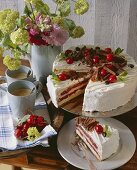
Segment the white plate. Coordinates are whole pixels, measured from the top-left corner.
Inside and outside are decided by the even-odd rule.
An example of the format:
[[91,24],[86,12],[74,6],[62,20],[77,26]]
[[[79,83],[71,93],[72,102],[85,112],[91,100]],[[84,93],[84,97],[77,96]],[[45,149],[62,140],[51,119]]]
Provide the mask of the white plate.
[[[98,170],[111,170],[119,167],[123,165],[131,159],[135,151],[136,147],[136,142],[134,137],[132,133],[129,129],[129,128],[119,121],[115,119],[111,118],[104,118],[106,119],[101,118],[97,118],[98,121],[104,124],[106,124],[118,129],[120,136],[120,146],[117,152],[107,159],[103,161],[99,161],[93,156],[91,152],[90,153],[91,160],[92,160],[97,169]],[[73,119],[70,121],[65,125],[64,126],[59,133],[57,141],[58,150],[62,157],[71,164],[81,169],[87,170],[88,169],[88,165],[82,154],[78,149],[76,145],[72,145],[73,140],[74,142],[75,130],[75,119]]]

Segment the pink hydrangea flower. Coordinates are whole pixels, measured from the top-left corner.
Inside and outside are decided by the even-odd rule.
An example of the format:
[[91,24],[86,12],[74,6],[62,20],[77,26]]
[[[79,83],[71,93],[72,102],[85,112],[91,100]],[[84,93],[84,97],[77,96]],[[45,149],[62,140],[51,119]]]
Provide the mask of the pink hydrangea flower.
[[38,30],[34,28],[30,28],[30,29],[29,33],[34,36],[34,35],[39,34],[39,31]]
[[43,22],[46,24],[50,24],[51,22],[51,20],[49,16],[47,16],[44,20]]
[[40,24],[42,21],[42,14],[40,12],[35,18],[35,20],[36,24]]
[[68,32],[64,30],[60,27],[58,25],[54,24],[53,26],[53,30],[51,31],[50,36],[45,37],[45,38],[49,45],[50,44],[57,46],[61,46],[67,41],[69,37],[69,33]]
[[32,23],[31,19],[28,17],[25,19],[25,22],[27,26],[27,28],[31,28],[33,24]]

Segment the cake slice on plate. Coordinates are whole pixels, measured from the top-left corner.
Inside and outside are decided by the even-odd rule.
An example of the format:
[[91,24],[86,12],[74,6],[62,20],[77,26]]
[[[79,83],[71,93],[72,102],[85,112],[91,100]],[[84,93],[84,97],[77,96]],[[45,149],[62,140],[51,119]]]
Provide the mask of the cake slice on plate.
[[76,117],[76,133],[83,141],[88,147],[96,158],[101,161],[110,157],[112,154],[116,153],[119,147],[119,134],[118,130],[108,125],[102,124],[96,121],[95,119],[91,118],[78,117],[77,119]]

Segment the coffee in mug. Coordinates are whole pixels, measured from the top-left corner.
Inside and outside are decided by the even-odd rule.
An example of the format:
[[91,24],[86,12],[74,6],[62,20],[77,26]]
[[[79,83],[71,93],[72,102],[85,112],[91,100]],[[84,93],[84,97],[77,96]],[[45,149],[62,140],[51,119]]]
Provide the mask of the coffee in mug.
[[[12,82],[12,83],[8,85],[7,92],[9,103],[9,104],[11,108],[13,117],[18,118],[20,118],[19,119],[23,117],[25,113],[27,113],[29,111],[33,111],[37,94],[40,93],[40,92],[42,88],[41,84],[38,84],[41,82],[33,83],[32,82],[25,80],[17,80],[19,81]],[[37,89],[35,84],[40,85],[38,86],[41,87]]]
[[31,68],[23,65],[22,65],[18,68],[20,69],[15,70],[11,70],[7,69],[5,73],[6,77],[6,80],[8,85],[13,82],[19,80],[27,80],[32,82],[36,80],[34,79],[33,75],[33,72]]
[[29,96],[31,92],[31,89],[27,88],[23,88],[19,89],[15,89],[12,93],[11,91],[12,95],[19,96]]

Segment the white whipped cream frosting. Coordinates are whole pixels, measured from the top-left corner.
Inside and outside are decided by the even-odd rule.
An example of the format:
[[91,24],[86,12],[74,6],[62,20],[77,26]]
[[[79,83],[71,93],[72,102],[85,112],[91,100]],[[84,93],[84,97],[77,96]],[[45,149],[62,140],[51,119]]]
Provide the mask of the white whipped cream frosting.
[[109,111],[118,107],[124,105],[130,101],[133,96],[134,96],[137,84],[137,65],[134,60],[134,59],[129,56],[127,54],[123,55],[126,57],[128,65],[129,64],[133,64],[135,68],[131,68],[127,66],[124,68],[128,73],[127,77],[126,77],[125,81],[120,81],[106,85],[105,82],[99,82],[101,81],[93,82],[90,80],[85,90],[83,105],[83,111],[91,111],[89,112],[98,111]]
[[[75,61],[71,64],[66,64],[68,63],[64,60],[60,60],[60,55],[58,55],[55,60],[53,64],[53,71],[58,70],[56,71],[69,70],[74,70],[78,72],[87,72],[90,70],[90,66],[89,68],[86,63],[82,63],[81,61]],[[70,47],[69,50],[75,50],[75,47]],[[91,46],[92,45],[87,45],[85,46],[90,48]],[[80,45],[82,46],[78,46],[81,48],[85,45]]]

